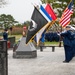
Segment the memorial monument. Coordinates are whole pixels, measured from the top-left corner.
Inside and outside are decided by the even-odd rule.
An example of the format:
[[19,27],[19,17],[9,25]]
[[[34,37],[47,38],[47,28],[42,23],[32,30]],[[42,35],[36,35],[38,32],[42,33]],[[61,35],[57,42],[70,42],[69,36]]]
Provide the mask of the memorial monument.
[[[37,57],[37,51],[33,43],[29,43],[28,45],[25,44],[26,40],[26,36],[25,38],[26,33],[27,32],[23,31],[23,36],[20,40],[16,46],[15,50],[13,50],[13,57],[16,58],[32,58]],[[25,33],[24,34],[24,32],[25,32]]]

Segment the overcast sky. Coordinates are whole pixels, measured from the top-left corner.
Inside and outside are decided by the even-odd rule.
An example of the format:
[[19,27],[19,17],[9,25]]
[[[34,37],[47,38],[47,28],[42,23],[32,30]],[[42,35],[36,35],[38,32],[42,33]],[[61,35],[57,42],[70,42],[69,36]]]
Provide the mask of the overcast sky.
[[1,8],[0,9],[0,14],[11,14],[14,18],[16,20],[20,22],[20,23],[24,23],[23,22],[31,19],[31,16],[34,8],[32,4],[32,3],[35,4],[40,4],[41,3],[40,0],[5,0],[9,3],[7,5]]

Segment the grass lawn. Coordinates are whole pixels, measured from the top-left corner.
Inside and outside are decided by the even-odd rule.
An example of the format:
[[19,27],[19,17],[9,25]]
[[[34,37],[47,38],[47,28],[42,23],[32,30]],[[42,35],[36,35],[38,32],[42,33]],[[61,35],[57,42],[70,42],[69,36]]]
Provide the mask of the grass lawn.
[[[45,42],[45,45],[50,46],[48,45],[53,46],[59,46],[59,42],[54,42],[56,41],[52,42]],[[10,35],[7,37],[15,37],[16,41],[16,42],[23,36],[21,35]],[[0,36],[1,39],[3,37],[1,36]],[[63,45],[63,44],[64,43],[60,44]]]
[[[52,41],[54,42],[45,42],[45,45],[50,46],[48,45],[53,46],[59,46],[59,42]],[[60,44],[63,45],[63,42]]]
[[[23,36],[21,35],[8,35],[8,37],[15,37],[16,41],[16,42]],[[3,38],[3,36],[0,36],[0,38]]]
[[15,37],[16,41],[16,42],[23,36],[21,35],[10,35],[7,37]]

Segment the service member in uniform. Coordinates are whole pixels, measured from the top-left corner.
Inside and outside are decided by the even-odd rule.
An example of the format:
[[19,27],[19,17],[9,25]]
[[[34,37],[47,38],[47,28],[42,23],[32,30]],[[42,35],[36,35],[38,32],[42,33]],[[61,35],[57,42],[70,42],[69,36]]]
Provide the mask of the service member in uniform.
[[72,33],[71,26],[66,26],[66,28],[64,29],[66,29],[64,33],[63,31],[60,35],[62,38],[63,36],[63,42],[65,54],[65,60],[62,62],[67,62],[71,61],[74,55],[73,54],[72,42],[71,44],[72,40],[71,42],[72,38],[71,35]]
[[3,35],[3,39],[7,41],[8,41],[8,30],[6,29],[4,29]]

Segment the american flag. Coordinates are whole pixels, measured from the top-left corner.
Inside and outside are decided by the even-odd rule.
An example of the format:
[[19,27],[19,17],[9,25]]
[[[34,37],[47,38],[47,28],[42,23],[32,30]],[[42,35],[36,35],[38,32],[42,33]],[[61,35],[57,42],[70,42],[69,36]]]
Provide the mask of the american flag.
[[71,0],[68,6],[63,13],[61,17],[59,22],[62,27],[64,27],[70,23],[70,19],[72,14],[73,14],[73,9],[72,8],[73,4],[73,0]]

